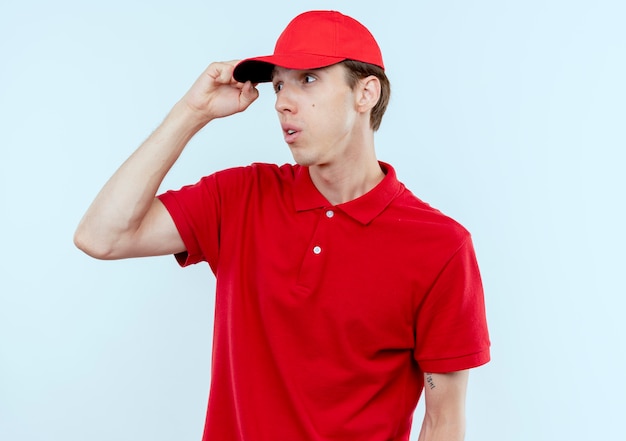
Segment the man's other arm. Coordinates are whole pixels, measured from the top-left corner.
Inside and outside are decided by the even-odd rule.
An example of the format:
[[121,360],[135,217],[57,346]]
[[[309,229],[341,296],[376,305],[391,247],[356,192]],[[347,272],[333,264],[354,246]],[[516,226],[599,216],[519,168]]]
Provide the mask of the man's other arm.
[[469,371],[461,371],[441,374],[429,373],[424,373],[425,407],[425,415],[418,441],[463,441],[465,433],[465,402]]

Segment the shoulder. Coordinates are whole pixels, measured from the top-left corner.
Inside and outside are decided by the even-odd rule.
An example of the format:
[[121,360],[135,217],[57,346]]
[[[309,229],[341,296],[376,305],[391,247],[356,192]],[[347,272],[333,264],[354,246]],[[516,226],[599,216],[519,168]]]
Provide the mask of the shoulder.
[[418,197],[399,180],[393,167],[389,164],[381,162],[381,166],[386,174],[387,187],[390,194],[394,193],[385,211],[387,219],[397,222],[400,225],[404,225],[410,230],[432,236],[442,234],[449,237],[453,237],[462,242],[469,237],[469,232],[457,221]]
[[284,181],[293,181],[299,167],[300,166],[289,164],[280,165],[267,163],[252,163],[251,165],[230,168],[219,171],[212,175],[203,179],[214,179],[222,183],[230,183],[234,184],[241,183],[253,183],[255,182],[264,183]]
[[441,239],[446,238],[452,247],[459,246],[470,238],[470,233],[461,223],[416,196],[409,189],[405,188],[392,203],[389,208],[392,215],[402,222],[412,226],[415,234],[428,236],[434,238]]
[[265,163],[253,163],[246,166],[239,166],[220,170],[203,177],[199,181],[194,184],[182,187],[180,191],[207,191],[222,194],[234,193],[250,190],[260,186],[264,187],[280,185],[293,181],[299,167],[289,164],[280,165]]
[[292,195],[295,180],[300,166],[288,164],[281,165],[266,163],[253,163],[246,166],[225,169],[207,177],[209,186],[214,198],[218,199],[220,205],[241,210],[249,210],[256,206],[268,208],[268,204],[279,204],[292,203]]
[[[275,193],[287,183],[294,180],[298,167],[288,164],[280,166],[266,163],[254,163],[247,166],[241,166],[224,169],[205,176],[194,184],[186,185],[177,190],[169,190],[158,197],[163,202],[169,202],[172,198],[193,205],[204,205],[213,201],[231,201],[242,200],[254,193],[262,194]],[[272,193],[271,189],[277,190]]]

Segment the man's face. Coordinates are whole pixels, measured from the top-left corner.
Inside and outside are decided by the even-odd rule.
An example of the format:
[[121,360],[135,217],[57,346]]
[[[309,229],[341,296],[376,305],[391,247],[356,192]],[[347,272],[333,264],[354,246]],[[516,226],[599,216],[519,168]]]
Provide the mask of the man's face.
[[276,95],[276,107],[285,140],[289,146],[296,162],[304,166],[327,165],[340,161],[349,160],[351,153],[354,153],[358,115],[355,94],[346,81],[345,67],[339,63],[326,68],[310,70],[293,70],[276,67],[273,76],[273,84]]

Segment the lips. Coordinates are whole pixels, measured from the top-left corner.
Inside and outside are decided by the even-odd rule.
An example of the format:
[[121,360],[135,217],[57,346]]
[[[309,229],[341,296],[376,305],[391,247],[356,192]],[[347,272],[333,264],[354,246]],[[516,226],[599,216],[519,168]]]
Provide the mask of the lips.
[[301,132],[297,127],[289,125],[282,125],[282,128],[285,141],[289,144],[295,142],[296,138],[297,139]]

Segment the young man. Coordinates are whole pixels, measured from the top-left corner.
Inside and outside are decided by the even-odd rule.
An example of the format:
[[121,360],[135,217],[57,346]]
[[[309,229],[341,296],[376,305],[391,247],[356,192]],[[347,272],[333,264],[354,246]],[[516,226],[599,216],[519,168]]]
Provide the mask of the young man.
[[[333,11],[312,11],[296,17],[280,36],[273,55],[234,62],[211,64],[155,131],[107,182],[81,221],[74,240],[79,248],[101,260],[175,253],[181,266],[206,260],[217,277],[216,306],[211,388],[203,440],[350,440],[408,440],[413,413],[421,393],[425,389],[426,413],[419,440],[462,440],[464,435],[464,403],[469,369],[489,361],[489,348],[480,278],[469,233],[463,227],[416,198],[397,179],[392,167],[376,160],[373,140],[390,94],[379,46],[366,28],[353,19]],[[154,197],[160,184],[192,136],[212,120],[245,110],[258,96],[256,83],[272,81],[284,138],[297,165],[259,164],[217,172],[195,184]]]

